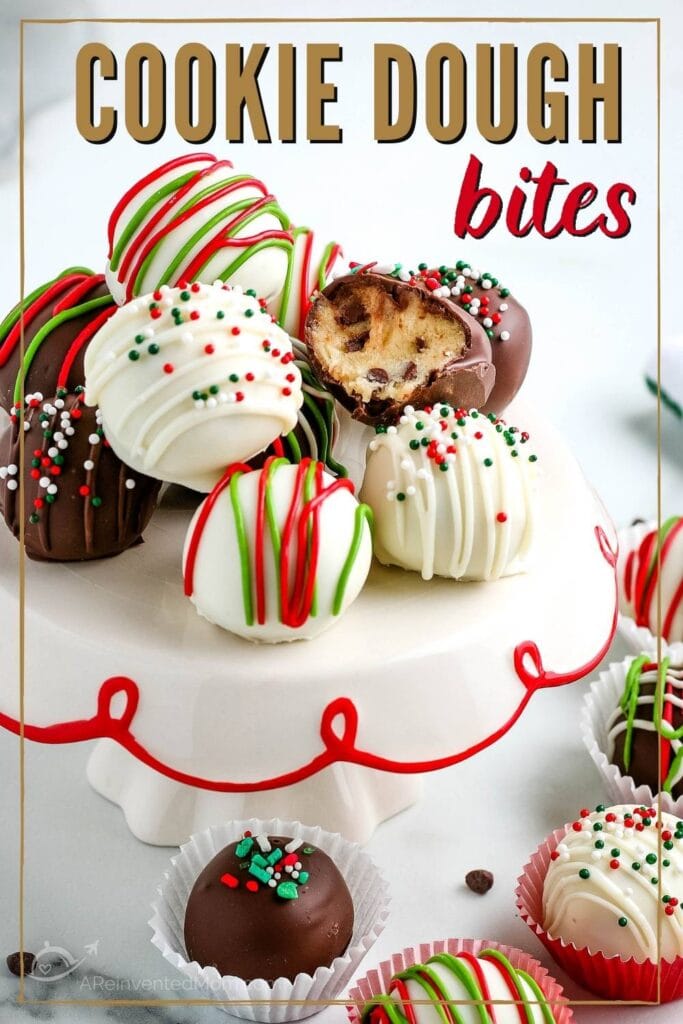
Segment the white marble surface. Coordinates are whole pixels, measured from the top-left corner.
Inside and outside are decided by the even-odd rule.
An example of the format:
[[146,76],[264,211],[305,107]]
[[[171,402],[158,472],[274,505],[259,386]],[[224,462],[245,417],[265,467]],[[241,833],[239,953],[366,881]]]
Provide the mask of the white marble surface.
[[[388,878],[392,892],[392,914],[387,928],[365,962],[369,966],[402,947],[446,935],[489,938],[525,948],[553,968],[540,944],[516,914],[513,895],[516,877],[538,841],[558,823],[573,818],[580,805],[598,803],[603,797],[599,776],[580,741],[578,719],[585,682],[557,692],[536,694],[523,718],[503,740],[471,761],[425,779],[422,802],[380,827],[367,848]],[[149,903],[172,850],[142,845],[129,834],[119,810],[95,794],[85,782],[86,747],[55,748],[26,745],[26,946],[37,953],[46,941],[87,960],[62,983],[27,982],[27,999],[192,998],[193,992],[172,990],[178,979],[149,941]],[[0,1023],[27,1016],[56,1021],[194,1022],[202,1024],[225,1019],[214,1007],[101,1008],[43,1006],[18,1009],[12,1003],[18,984],[0,969]],[[3,910],[0,920],[0,953],[16,948],[16,831],[4,828],[0,840]],[[647,1024],[674,1020],[665,1009],[607,1010],[584,1007],[576,1011],[577,1024]],[[466,871],[483,866],[495,872],[495,886],[484,898],[472,894],[462,883]],[[15,778],[19,742],[5,733],[0,738],[0,779]],[[14,787],[6,784],[0,792],[0,821],[16,821],[17,803]],[[346,1018],[342,1007],[331,1007],[315,1020],[321,1024],[340,1024]],[[592,998],[568,983],[567,988],[574,998]],[[99,942],[97,955],[86,955],[84,946]],[[624,656],[617,643],[614,658]]]
[[[571,145],[558,156],[571,177],[595,172],[602,180],[633,176],[639,187],[638,213],[631,236],[617,244],[600,241],[512,242],[500,233],[471,250],[474,259],[509,277],[527,300],[535,324],[536,348],[524,397],[538,402],[562,429],[618,525],[655,513],[655,406],[642,385],[641,371],[656,338],[652,60],[643,46],[643,57],[628,62],[629,103],[624,146],[587,152]],[[514,878],[539,840],[583,805],[601,801],[600,780],[579,738],[578,715],[585,682],[562,690],[538,694],[517,726],[501,742],[469,762],[426,779],[424,800],[380,829],[368,847],[391,881],[395,904],[389,927],[368,959],[368,966],[402,946],[445,935],[480,936],[516,944],[544,957],[540,946],[514,913]],[[53,1000],[95,998],[187,998],[191,993],[173,991],[174,976],[149,941],[149,903],[171,851],[142,845],[130,836],[119,811],[92,792],[85,781],[86,747],[54,748],[29,745],[26,750],[26,945],[36,952],[47,942],[87,960],[62,983],[29,983],[27,998]],[[298,219],[302,213],[325,233],[341,236],[351,257],[367,252],[382,258],[440,259],[455,251],[450,222],[456,182],[470,148],[425,146],[420,135],[400,149],[363,146],[358,136],[367,116],[347,90],[348,143],[341,147],[303,147],[295,160],[290,147],[233,146],[238,161],[270,181]],[[153,160],[174,156],[182,144],[171,138],[153,149],[117,142],[104,150],[74,141],[72,107],[64,103],[37,114],[27,132],[27,283],[34,284],[68,263],[103,260],[103,220],[117,191]],[[679,0],[648,3],[646,13],[665,13],[663,182],[664,236],[664,339],[677,333],[683,221],[678,187],[683,141],[674,127],[683,101],[683,71],[677,50],[683,21]],[[50,1005],[16,1007],[17,982],[0,967],[0,1024],[33,1019],[57,1022],[199,1024],[225,1019],[209,1007],[81,1007]],[[0,954],[17,948],[18,740],[3,732],[0,741]],[[17,157],[10,146],[0,156],[0,308],[12,304],[17,288]],[[680,421],[665,415],[663,426],[664,513],[683,510],[683,453]],[[574,1013],[579,1024],[671,1024],[681,1008],[579,1008]],[[508,186],[522,162],[549,158],[548,147],[480,147],[475,139],[471,147],[498,166],[497,181]],[[188,14],[180,0],[118,0],[116,16]],[[571,14],[643,15],[641,1],[573,0]],[[493,869],[497,884],[486,897],[477,897],[463,887],[464,872],[477,866]],[[518,2],[489,0],[485,14],[520,14]],[[31,0],[2,0],[2,12],[31,14]],[[548,15],[548,0],[526,0],[524,15]],[[453,5],[429,0],[420,7],[423,14],[452,13]],[[344,1009],[333,1007],[316,1019],[322,1024],[343,1024]],[[282,4],[253,2],[252,14],[282,14]],[[319,177],[346,202],[327,203],[324,190],[310,187]],[[370,161],[374,170],[358,194],[349,187]],[[396,194],[392,205],[378,206],[375,196],[390,183]],[[290,2],[288,12],[322,14],[317,4]],[[415,13],[410,0],[396,0],[389,14]],[[196,0],[191,13],[211,16],[217,5]],[[112,2],[91,0],[97,15],[112,14]],[[362,0],[350,0],[343,13],[368,13]],[[44,55],[60,40],[34,40]],[[221,14],[245,13],[228,5],[221,5]],[[8,79],[7,104],[14,101]],[[84,952],[97,941],[97,954]]]

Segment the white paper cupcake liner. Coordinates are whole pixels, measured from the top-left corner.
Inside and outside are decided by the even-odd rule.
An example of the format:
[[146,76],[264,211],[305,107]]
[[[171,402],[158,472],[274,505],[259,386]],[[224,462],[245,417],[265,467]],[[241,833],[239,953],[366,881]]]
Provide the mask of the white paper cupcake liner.
[[[241,1019],[274,1023],[303,1019],[323,1009],[325,1002],[337,999],[386,925],[390,902],[388,884],[365,852],[339,835],[290,821],[249,819],[213,827],[191,837],[171,861],[171,865],[158,889],[158,897],[152,905],[154,913],[149,923],[153,931],[152,942],[161,952],[164,958],[195,984],[202,995],[217,1002],[223,1010]],[[184,943],[184,922],[186,905],[196,878],[208,862],[225,846],[241,838],[246,829],[252,832],[297,837],[327,853],[342,874],[349,888],[354,906],[354,929],[348,949],[329,966],[320,966],[312,976],[300,974],[292,981],[282,977],[271,985],[263,979],[256,979],[247,984],[244,980],[230,976],[221,976],[214,967],[203,968],[195,961],[188,961]]]
[[[631,776],[622,775],[618,767],[609,761],[610,747],[608,733],[608,722],[623,695],[626,677],[632,658],[628,657],[623,662],[610,664],[592,684],[584,699],[581,716],[581,733],[588,751],[602,776],[610,803],[656,806],[658,794],[652,792],[649,786],[637,784]],[[683,796],[675,800],[669,794],[661,792],[661,810],[683,818]],[[678,661],[683,657],[683,644],[670,645],[663,644],[662,655],[669,654]],[[646,649],[642,653],[654,654]]]
[[620,529],[618,536],[618,551],[617,572],[619,591],[619,614],[617,627],[618,633],[630,651],[636,654],[655,651],[657,646],[657,637],[646,627],[638,626],[632,616],[624,598],[624,591],[623,582],[625,565],[629,554],[639,546],[647,533],[656,528],[656,524],[653,520]]
[[393,975],[417,963],[423,963],[435,954],[447,952],[454,955],[467,951],[476,957],[482,950],[489,948],[497,949],[505,955],[516,969],[524,970],[537,982],[553,1009],[556,1024],[571,1024],[574,1018],[561,986],[538,961],[521,950],[488,940],[468,939],[448,939],[407,948],[384,961],[357,981],[349,993],[349,1003],[347,1010],[350,1024],[360,1024],[364,1005],[386,991]]
[[657,647],[657,637],[646,627],[637,626],[634,620],[627,616],[620,614],[618,618],[617,629],[619,635],[629,651],[635,655],[646,653],[655,654]]

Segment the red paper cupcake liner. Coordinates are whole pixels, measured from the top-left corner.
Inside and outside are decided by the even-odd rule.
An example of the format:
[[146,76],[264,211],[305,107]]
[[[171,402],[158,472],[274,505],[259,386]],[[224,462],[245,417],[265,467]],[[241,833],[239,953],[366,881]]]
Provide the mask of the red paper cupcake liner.
[[591,953],[588,948],[579,948],[558,938],[551,938],[540,923],[543,919],[542,899],[544,882],[553,851],[566,835],[566,828],[555,830],[539,847],[525,867],[516,887],[516,902],[522,918],[537,936],[560,967],[576,982],[593,993],[607,1000],[664,1003],[683,998],[683,957],[661,961],[661,988],[658,979],[658,964],[650,960],[639,962],[633,959],[625,960],[618,956],[608,957],[599,952]]
[[526,971],[540,987],[554,1011],[556,1024],[572,1024],[574,1017],[559,984],[537,960],[520,950],[490,940],[462,939],[447,939],[404,949],[379,965],[357,981],[349,993],[349,999],[354,1001],[346,1007],[350,1024],[360,1024],[363,1006],[370,1000],[386,992],[393,975],[417,963],[422,963],[437,953],[447,952],[454,955],[463,952],[468,952],[476,956],[484,949],[491,948],[501,951],[516,969]]

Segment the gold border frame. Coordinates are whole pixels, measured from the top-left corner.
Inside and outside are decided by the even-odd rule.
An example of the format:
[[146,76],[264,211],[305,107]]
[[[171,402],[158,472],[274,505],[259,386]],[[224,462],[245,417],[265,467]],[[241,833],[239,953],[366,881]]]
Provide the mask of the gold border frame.
[[[19,267],[20,303],[25,298],[25,188],[24,75],[25,25],[107,24],[404,24],[656,24],[656,67],[657,71],[656,134],[657,143],[656,174],[657,305],[657,527],[662,524],[662,471],[661,330],[662,326],[661,263],[661,17],[488,17],[367,17],[164,18],[21,18],[19,24]],[[25,604],[24,487],[19,491],[19,611],[19,701],[20,717],[19,740],[19,785],[20,807],[19,838],[19,952],[24,953],[25,842],[25,736],[24,725],[25,665]],[[232,1000],[194,999],[120,999],[48,1000],[26,999],[23,956],[20,963],[18,1004],[30,1006],[152,1007],[159,1006],[237,1006],[246,1004]],[[661,960],[658,975],[658,997],[656,1001],[622,1000],[571,1000],[559,1005],[578,1006],[661,1006]],[[255,1000],[249,1002],[257,1005],[263,1003],[315,1006],[349,1006],[349,999],[332,1000]],[[661,632],[662,610],[661,586],[657,585],[657,633]],[[23,479],[25,452],[24,431],[20,435],[19,475]],[[493,1000],[492,1005],[521,1005],[515,1000]],[[22,317],[20,332],[20,351],[23,359],[25,345]],[[455,1005],[482,1005],[478,1000],[455,1001]],[[657,660],[661,662],[662,640],[657,636]],[[661,914],[658,918],[658,946],[661,950]],[[661,583],[661,546],[657,555],[659,578]],[[415,1000],[414,1005],[431,1004],[432,1000]],[[661,828],[658,845],[660,860],[662,855]],[[658,897],[661,903],[662,882],[660,873]],[[661,821],[661,794],[658,798],[658,815]],[[20,399],[23,413],[23,382]]]

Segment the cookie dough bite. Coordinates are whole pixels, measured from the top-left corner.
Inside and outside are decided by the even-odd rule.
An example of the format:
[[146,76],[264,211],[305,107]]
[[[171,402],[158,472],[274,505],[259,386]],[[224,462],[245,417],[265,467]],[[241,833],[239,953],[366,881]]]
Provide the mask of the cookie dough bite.
[[492,580],[524,570],[532,546],[537,468],[527,433],[494,417],[441,404],[418,411],[407,406],[397,426],[380,427],[370,444],[361,498],[371,506],[375,520],[375,553],[381,562],[419,572],[426,581],[437,575],[460,580]]
[[620,602],[623,613],[632,618],[638,626],[646,627],[655,636],[658,631],[658,588],[661,588],[661,621],[662,637],[669,643],[683,641],[683,516],[672,516],[662,524],[661,529],[654,528],[648,531],[638,546],[627,555],[620,584]]
[[350,480],[333,478],[320,462],[305,458],[296,466],[283,459],[269,458],[259,471],[243,465],[232,466],[196,512],[188,531],[183,559],[185,591],[203,617],[229,631],[250,640],[271,643],[313,638],[335,623],[357,597],[367,578],[372,556],[371,511],[355,498]]
[[492,273],[475,269],[466,261],[458,260],[453,267],[444,265],[429,269],[426,264],[421,264],[417,274],[440,294],[448,292],[454,301],[483,327],[491,343],[493,364],[496,371],[494,386],[482,410],[500,415],[512,401],[524,382],[531,357],[532,343],[532,328],[528,312],[508,287],[504,286]]
[[107,437],[119,456],[140,472],[201,491],[209,491],[222,476],[228,464],[247,461],[281,435],[293,431],[303,399],[301,375],[295,364],[290,338],[272,320],[262,299],[219,281],[210,286],[196,282],[180,288],[163,288],[121,307],[91,341],[85,360],[87,402],[100,405]]
[[301,338],[311,295],[326,284],[342,253],[338,243],[321,244],[309,227],[295,226],[264,183],[248,173],[239,173],[229,161],[204,152],[192,152],[158,166],[130,187],[118,202],[109,218],[107,280],[117,303],[122,304],[167,285],[175,286],[184,280],[221,281],[253,291],[264,298],[270,312],[288,334]]
[[[82,267],[69,268],[34,290],[6,316],[0,327],[0,405],[10,416],[0,435],[0,504],[7,527],[19,538],[23,508],[25,550],[30,559],[62,561],[92,560],[118,554],[139,542],[154,510],[160,490],[159,482],[124,465],[111,448],[103,431],[100,409],[84,406],[84,356],[95,333],[113,314],[117,308],[102,276]],[[25,440],[24,468],[21,472],[20,444],[22,432]]]
[[652,794],[667,793],[676,801],[683,794],[683,665],[679,659],[664,657],[659,665],[645,654],[632,660],[627,673],[622,698],[607,722],[608,748],[606,752],[610,762],[618,767],[622,775],[631,777],[636,787],[643,785],[648,786]]
[[[23,420],[15,412],[8,427],[0,434],[0,504],[5,521],[14,536],[19,537],[23,496],[24,542],[27,555],[32,559],[50,561],[84,561],[117,555],[139,542],[156,506],[161,484],[124,465],[109,445],[103,431],[99,411],[83,405],[83,387],[74,392],[62,392],[47,399],[37,394],[27,394]],[[20,446],[23,422],[25,445],[23,478],[21,472]]]
[[354,920],[353,900],[343,876],[330,857],[319,848],[297,838],[268,835],[253,835],[248,831],[241,840],[230,844],[214,856],[197,877],[187,903],[184,926],[185,943],[188,957],[204,967],[213,966],[221,976],[233,976],[247,981],[263,977],[271,986],[279,977],[293,981],[301,972],[312,976],[318,967],[327,967],[346,951],[352,936]]
[[386,994],[375,997],[366,1004],[362,1013],[362,1024],[432,1024],[439,1020],[478,1024],[517,1024],[522,1020],[528,1024],[552,1024],[556,1020],[555,1011],[559,1009],[560,1019],[567,1019],[564,1005],[553,1008],[541,986],[527,971],[514,967],[508,956],[497,948],[485,948],[475,955],[467,951],[452,954],[446,951],[435,954],[424,963],[417,963],[392,976]]
[[543,925],[549,936],[594,954],[642,961],[672,960],[683,955],[683,822],[663,811],[661,815],[661,846],[657,809],[627,805],[610,807],[599,806],[594,812],[583,810],[553,851],[543,885]]
[[490,342],[481,326],[448,297],[433,291],[421,278],[402,279],[374,271],[372,265],[336,279],[322,291],[309,310],[304,334],[313,368],[323,382],[356,419],[371,424],[394,424],[407,404],[419,408],[439,401],[469,408],[480,408],[485,404],[496,381]]
[[[20,409],[22,386],[25,394],[39,394],[46,398],[56,395],[58,390],[70,390],[84,383],[83,363],[86,348],[93,335],[115,311],[116,306],[103,277],[83,267],[73,267],[65,270],[30,293],[23,302],[14,307],[0,324],[0,407],[8,411]],[[21,349],[22,327],[23,331],[23,355]]]

